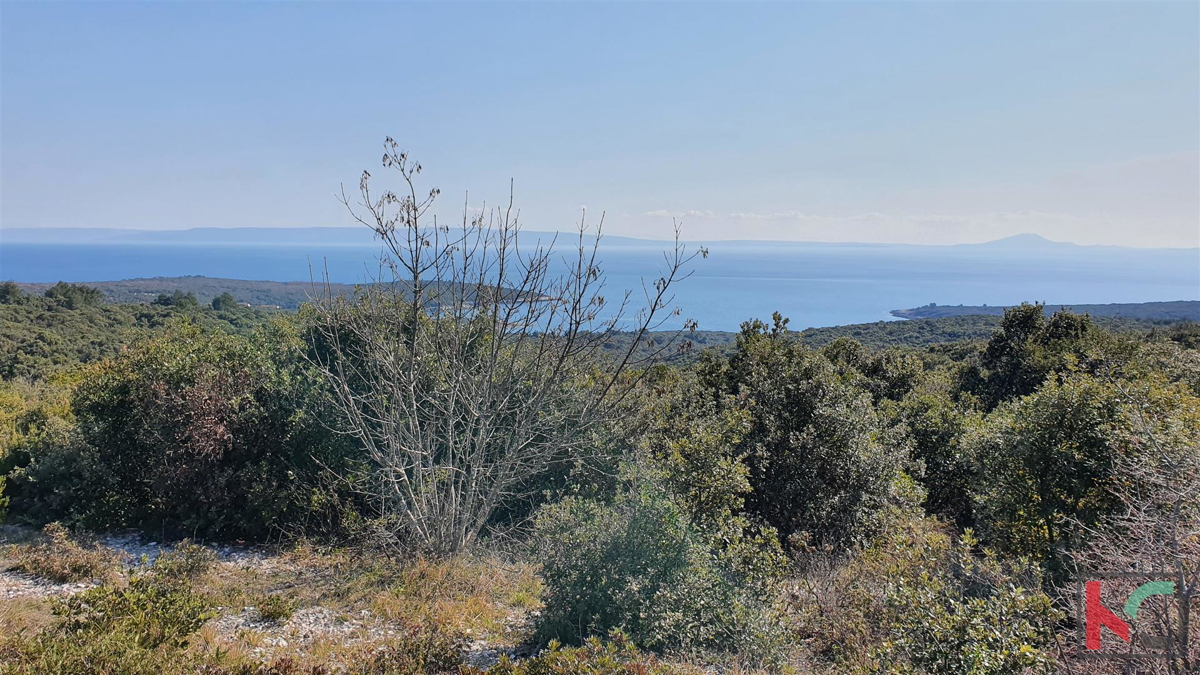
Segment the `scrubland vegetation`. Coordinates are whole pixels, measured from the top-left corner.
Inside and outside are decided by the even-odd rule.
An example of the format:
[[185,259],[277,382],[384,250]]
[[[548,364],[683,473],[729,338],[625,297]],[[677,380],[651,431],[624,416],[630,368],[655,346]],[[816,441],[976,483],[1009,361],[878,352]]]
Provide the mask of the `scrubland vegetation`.
[[[314,284],[310,281],[292,281],[286,282],[217,278],[194,275],[189,276],[140,278],[115,281],[90,282],[86,285],[101,291],[108,301],[117,304],[152,303],[161,295],[172,295],[175,291],[194,297],[200,306],[211,306],[214,300],[226,296],[251,307],[296,310],[314,294]],[[20,283],[19,287],[31,295],[40,295],[54,285],[46,283]],[[331,284],[332,289],[339,294],[352,294],[354,285]]]
[[[677,343],[611,345],[617,332],[650,333],[671,316],[670,287],[701,261],[679,246],[643,300],[604,296],[593,253],[582,243],[561,272],[550,254],[510,249],[518,225],[504,212],[453,231],[424,225],[429,194],[415,188],[419,167],[389,144],[384,166],[399,169],[401,191],[374,195],[365,176],[353,211],[383,239],[403,291],[383,282],[348,298],[332,294],[289,315],[181,307],[173,298],[119,324],[154,328],[100,344],[87,338],[96,313],[62,325],[37,318],[64,303],[93,308],[97,299],[78,286],[36,299],[7,286],[0,301],[22,313],[13,323],[32,340],[69,340],[71,358],[9,360],[0,392],[0,498],[10,524],[2,561],[11,575],[87,586],[61,595],[0,598],[0,673],[687,673],[716,668],[732,672],[946,673],[1103,672],[1107,664],[1079,659],[1077,580],[1084,564],[1174,570],[1181,585],[1174,608],[1194,608],[1200,552],[1200,356],[1192,332],[1113,333],[1076,314],[1023,304],[1006,312],[991,338],[918,348],[872,349],[843,336],[815,348],[796,338],[782,316],[746,322],[728,353],[702,352],[688,364],[664,363]],[[170,550],[154,559],[121,559],[95,538],[133,530]],[[1188,647],[1139,667],[1182,673],[1197,665],[1199,638]],[[317,615],[327,618],[326,632],[301,630]]]

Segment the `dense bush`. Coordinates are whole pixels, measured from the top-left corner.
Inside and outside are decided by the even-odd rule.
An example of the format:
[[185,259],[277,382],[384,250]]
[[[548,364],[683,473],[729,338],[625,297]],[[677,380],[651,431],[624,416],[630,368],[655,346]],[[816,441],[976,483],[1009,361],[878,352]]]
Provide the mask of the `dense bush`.
[[970,452],[979,458],[982,467],[975,498],[984,534],[1006,552],[1040,558],[1052,571],[1062,572],[1066,554],[1080,545],[1082,534],[1120,506],[1114,491],[1127,479],[1117,467],[1162,453],[1162,446],[1195,447],[1200,440],[1200,400],[1185,387],[1149,378],[1137,383],[1105,380],[1077,373],[1060,381],[1051,378],[1030,396],[1006,403],[989,416],[981,427],[966,438]]
[[10,305],[23,303],[27,301],[27,294],[13,281],[0,282],[0,304]]
[[655,394],[648,399],[649,423],[640,436],[643,448],[661,473],[665,487],[678,498],[696,525],[712,529],[720,528],[731,519],[744,511],[746,497],[752,490],[742,441],[750,426],[750,414],[728,398],[716,399],[700,388],[694,377],[672,373],[663,374],[654,381]]
[[227,292],[224,292],[212,300],[210,304],[213,310],[220,311],[227,311],[236,309],[238,305],[236,300],[233,295]]
[[819,544],[844,545],[865,538],[879,529],[879,516],[888,505],[913,505],[914,496],[905,490],[904,471],[910,465],[904,435],[885,427],[876,412],[871,395],[853,381],[847,381],[826,357],[799,344],[786,329],[787,320],[777,314],[772,328],[758,321],[746,323],[737,343],[737,350],[728,360],[708,358],[698,366],[701,389],[717,403],[725,402],[745,411],[750,419],[737,447],[747,467],[750,491],[746,498],[746,512],[775,528],[784,539],[798,537]]
[[60,373],[38,382],[19,380],[0,383],[0,477],[29,464],[33,455],[67,444],[73,431],[75,422],[70,403],[77,373]]
[[44,297],[52,300],[70,309],[75,309],[86,306],[93,306],[102,303],[104,299],[103,293],[97,289],[85,285],[68,283],[60,281],[44,292]]
[[1052,665],[1053,627],[1062,617],[1040,590],[1037,569],[1021,563],[1007,564],[985,551],[980,553],[969,533],[958,540],[935,520],[924,518],[893,520],[888,532],[843,562],[832,561],[827,554],[816,554],[832,565],[821,565],[819,560],[808,561],[806,574],[800,579],[793,606],[802,633],[817,654],[837,669],[852,672],[932,673],[1015,673],[1046,670]]
[[971,401],[956,400],[952,375],[944,371],[928,374],[897,402],[888,404],[883,408],[896,424],[903,425],[907,430],[911,445],[911,457],[921,464],[919,479],[926,492],[926,513],[944,517],[963,527],[973,525],[974,517],[970,491],[975,484],[978,466],[975,458],[963,446],[962,437],[977,422],[978,414]]
[[314,382],[287,356],[291,350],[286,333],[249,339],[218,333],[207,333],[189,325],[179,325],[160,336],[140,343],[114,360],[97,365],[86,371],[71,401],[78,429],[64,445],[39,449],[28,466],[15,472],[13,510],[29,519],[60,518],[98,529],[133,527],[176,535],[260,539],[287,527],[300,531],[334,517],[319,486],[325,471],[344,468],[348,447],[320,421]]
[[[187,309],[198,307],[199,304],[196,297],[193,293],[176,290],[172,294],[162,293],[158,295],[152,304],[161,306],[176,307]],[[216,305],[212,305],[214,309],[217,309]]]
[[1102,382],[1081,374],[1061,383],[1052,379],[1030,396],[1004,404],[965,439],[970,453],[980,459],[981,473],[975,496],[976,509],[987,539],[1010,554],[1029,555],[1057,565],[1080,527],[1092,525],[1115,505],[1110,490],[1117,478],[1112,467],[1122,451],[1118,439],[1125,425],[1116,391]]
[[610,504],[572,497],[544,508],[538,517],[535,537],[545,590],[540,630],[545,637],[576,644],[589,637],[622,630],[640,647],[663,651],[703,652],[734,651],[751,658],[771,659],[778,656],[780,636],[768,605],[754,593],[762,580],[748,579],[721,561],[701,532],[694,529],[682,508],[650,480],[637,480]]
[[871,394],[876,404],[885,399],[898,400],[911,390],[922,377],[924,368],[922,361],[916,355],[895,349],[889,349],[877,352],[869,350],[856,340],[840,338],[825,345],[820,351],[836,368],[841,376]]
[[1069,368],[1078,358],[1087,337],[1094,331],[1090,317],[1059,310],[1047,320],[1042,304],[1023,304],[1006,310],[999,330],[991,337],[982,356],[982,364],[988,374],[979,391],[989,407],[994,407],[1003,401],[1033,393],[1050,374]]
[[[1152,565],[1168,524],[1196,513],[1171,501],[1190,497],[1200,439],[1200,357],[1188,330],[1138,337],[1109,334],[1083,317],[1029,305],[1008,310],[991,341],[942,345],[919,351],[874,351],[841,335],[814,351],[786,330],[786,320],[747,323],[728,354],[708,353],[689,366],[663,366],[625,375],[631,391],[623,405],[510,476],[515,488],[497,495],[486,524],[531,545],[543,579],[519,590],[523,609],[545,605],[536,622],[540,638],[565,641],[524,662],[503,661],[493,673],[687,673],[661,660],[680,654],[778,669],[787,650],[806,649],[819,670],[910,673],[1018,673],[1052,668],[1052,629],[1062,620],[1043,592],[1068,579],[1087,532],[1092,559],[1117,551],[1126,560]],[[226,298],[209,307],[103,305],[92,294],[65,286],[42,298],[0,284],[0,503],[18,523],[54,521],[96,529],[133,527],[171,536],[262,540],[275,534],[346,533],[359,526],[364,504],[354,497],[361,450],[329,431],[324,383],[306,364],[323,349],[305,314],[250,332],[256,318]],[[211,581],[212,553],[185,543],[124,585],[110,583],[59,605],[57,626],[0,640],[0,662],[14,672],[183,673],[308,673],[315,665],[282,657],[268,664],[206,661],[189,637],[207,610],[188,580]],[[350,664],[352,673],[430,673],[462,669],[459,615],[498,593],[450,572],[462,559],[423,562],[424,573],[357,571],[364,576],[395,574],[406,591],[376,608],[398,621],[415,612],[442,627],[416,627]],[[6,563],[23,572],[61,581],[112,577],[113,559],[51,527],[44,542],[6,549]],[[283,621],[297,605],[288,597],[255,587],[240,596],[266,618]],[[428,479],[440,490],[451,470],[468,482],[476,475],[441,456]],[[460,427],[432,409],[429,449]],[[460,491],[421,491],[432,506]],[[569,387],[593,386],[583,366]],[[440,361],[427,377],[444,377]]]
[[931,675],[1015,675],[1032,672],[1052,672],[1055,662],[1049,648],[1053,644],[1055,622],[1061,618],[1046,595],[1037,590],[1021,587],[1012,573],[991,557],[978,557],[970,551],[973,542],[969,536],[951,549],[942,569],[922,570],[916,577],[902,576],[888,584],[885,602],[889,616],[889,638],[874,650],[880,663],[891,672],[927,673]]

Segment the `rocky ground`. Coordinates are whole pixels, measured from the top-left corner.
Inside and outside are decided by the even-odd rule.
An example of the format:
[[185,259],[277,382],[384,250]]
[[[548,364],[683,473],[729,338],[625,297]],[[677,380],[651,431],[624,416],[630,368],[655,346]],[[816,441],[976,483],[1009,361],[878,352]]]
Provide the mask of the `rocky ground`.
[[25,597],[36,597],[47,598],[65,595],[72,595],[97,585],[94,581],[59,583],[42,579],[23,573],[7,571],[0,571],[0,596],[9,600]]
[[[266,663],[284,654],[316,653],[331,663],[361,647],[384,643],[407,627],[403,617],[390,618],[368,608],[333,607],[301,603],[285,618],[269,619],[255,606],[215,607],[217,615],[199,631],[200,639],[210,645],[233,646]],[[300,586],[325,584],[322,573],[301,569],[295,557],[286,554],[233,546],[206,546],[216,558],[214,576],[235,584],[240,579],[264,579],[295,578]],[[502,654],[518,657],[530,653],[512,636],[525,633],[536,611],[509,607],[502,617],[499,631],[462,628],[466,664],[483,668],[496,663]],[[21,572],[6,570],[0,563],[0,598],[36,600],[72,595],[96,586],[99,580],[59,583]],[[130,534],[97,538],[96,543],[113,554],[129,570],[150,564],[171,546]],[[12,527],[0,527],[0,544],[23,542],[37,536],[34,532]]]
[[[76,593],[98,585],[98,580],[60,583],[19,572],[4,569],[0,565],[0,596],[10,599],[20,597],[41,597],[46,598]],[[120,560],[132,566],[151,565],[163,551],[171,550],[171,545],[163,545],[156,541],[147,541],[135,534],[99,536],[96,543],[110,551]],[[208,546],[215,555],[219,564],[247,567],[264,567],[270,565],[270,555],[252,549],[227,546]],[[36,537],[36,531],[14,526],[0,526],[0,544],[25,542]]]

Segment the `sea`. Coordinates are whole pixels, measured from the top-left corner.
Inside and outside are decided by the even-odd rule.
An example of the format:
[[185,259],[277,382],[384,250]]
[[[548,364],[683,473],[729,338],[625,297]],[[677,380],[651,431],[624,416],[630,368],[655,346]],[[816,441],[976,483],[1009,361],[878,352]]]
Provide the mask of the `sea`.
[[[702,330],[736,331],[742,322],[755,318],[768,320],[775,311],[789,318],[792,329],[894,320],[889,311],[935,303],[942,305],[1011,305],[1026,301],[1073,304],[1200,300],[1200,249],[1138,249],[1060,244],[941,246],[735,242],[708,242],[708,258],[696,258],[688,269],[690,275],[674,284],[672,306],[682,310],[667,326],[692,318]],[[158,243],[5,243],[0,239],[0,279],[27,282],[81,282],[161,276],[199,275],[252,280],[307,281],[327,274],[333,282],[360,283],[377,275],[380,249],[375,245],[329,246],[316,243],[233,244],[229,245]],[[629,290],[635,307],[663,268],[663,244],[627,240],[601,251],[600,261],[606,277],[604,294],[611,304]]]

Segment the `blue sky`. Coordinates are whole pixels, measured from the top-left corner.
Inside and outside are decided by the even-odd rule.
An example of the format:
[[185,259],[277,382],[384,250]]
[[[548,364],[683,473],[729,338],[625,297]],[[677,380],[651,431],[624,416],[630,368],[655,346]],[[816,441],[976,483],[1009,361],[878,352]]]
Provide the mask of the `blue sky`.
[[570,229],[586,204],[589,220],[606,211],[608,232],[660,238],[679,217],[689,238],[958,243],[1033,231],[1058,240],[1145,246],[1200,246],[1200,3],[721,4],[11,3],[0,4],[0,227],[201,227],[349,225],[334,195],[340,183],[355,185],[362,168],[377,169],[381,139],[390,134],[423,162],[429,182],[442,188],[441,215],[506,200],[511,177],[527,229]]

